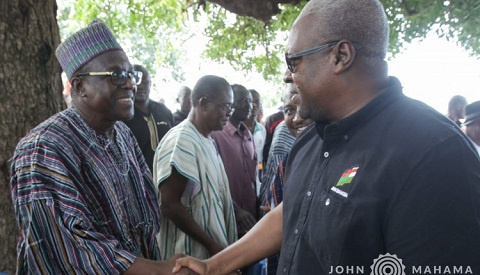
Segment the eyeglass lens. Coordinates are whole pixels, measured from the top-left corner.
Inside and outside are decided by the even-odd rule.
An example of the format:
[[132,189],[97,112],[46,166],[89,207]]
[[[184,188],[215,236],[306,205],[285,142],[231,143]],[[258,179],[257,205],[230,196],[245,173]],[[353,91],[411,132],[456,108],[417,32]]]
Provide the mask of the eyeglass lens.
[[125,84],[127,80],[127,78],[130,78],[132,82],[136,85],[140,85],[142,78],[142,73],[141,71],[137,71],[129,72],[121,70],[117,70],[119,71],[113,71],[111,76],[112,78],[112,83],[116,85],[120,85],[121,86]]
[[289,58],[288,53],[285,53],[285,60],[288,70],[293,73],[294,69],[293,62],[293,60]]
[[218,103],[212,100],[207,97],[204,97],[206,100],[213,103],[220,108],[222,112],[227,112],[229,113],[233,111],[234,110],[233,105],[234,104],[226,103]]

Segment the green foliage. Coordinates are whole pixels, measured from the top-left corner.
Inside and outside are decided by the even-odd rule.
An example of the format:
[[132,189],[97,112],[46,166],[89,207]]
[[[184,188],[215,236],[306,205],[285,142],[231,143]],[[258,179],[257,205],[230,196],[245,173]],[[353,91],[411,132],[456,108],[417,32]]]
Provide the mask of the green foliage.
[[266,26],[256,20],[249,18],[241,18],[244,20],[238,20],[232,22],[235,16],[222,9],[216,7],[210,11],[216,16],[209,16],[209,23],[206,29],[206,35],[210,38],[213,43],[208,44],[206,52],[207,56],[216,61],[220,61],[227,60],[235,69],[249,72],[253,69],[262,68],[265,77],[275,73],[280,62],[275,53],[265,52],[259,56],[259,48],[264,42],[267,47],[271,44],[272,38],[268,37],[273,33],[265,30]]
[[305,0],[296,5],[292,5],[286,4],[281,6],[281,12],[275,16],[267,23],[244,16],[235,15],[215,4],[207,4],[208,24],[205,31],[205,35],[210,38],[210,42],[207,46],[205,53],[207,57],[218,62],[222,62],[226,61],[237,70],[248,73],[254,71],[262,73],[263,77],[278,84],[282,82],[283,70],[285,70],[284,59],[285,46],[288,36],[288,32],[292,24],[304,6],[308,1]]
[[[217,5],[198,0],[106,0],[102,1],[86,0],[62,0],[58,19],[63,38],[98,17],[108,23],[135,60],[144,64],[153,72],[159,67],[169,68],[173,78],[180,81],[184,79],[181,64],[185,57],[185,49],[181,47],[192,35],[188,27],[188,14],[192,15],[191,20],[198,22],[203,16],[208,16],[208,24],[203,32],[210,39],[204,54],[209,58],[219,62],[228,62],[236,69],[247,73],[256,71],[262,73],[265,79],[280,82],[284,68],[283,53],[289,28],[307,1],[303,0],[297,5],[281,5],[281,13],[273,17],[267,24],[251,18],[233,14]],[[452,0],[448,1],[430,0],[381,0],[385,7],[390,24],[390,52],[392,56],[402,51],[404,44],[416,38],[423,38],[430,31],[436,31],[438,35],[456,41],[473,55],[480,55],[480,0]]]
[[246,72],[257,71],[262,73],[264,78],[268,80],[281,79],[280,74],[280,68],[284,67],[283,53],[288,29],[306,2],[306,0],[299,5],[295,6],[287,6],[266,25],[262,22],[248,17],[235,15],[213,4],[208,5],[209,21],[205,33],[211,40],[206,49],[206,55],[210,58],[216,61],[228,61],[235,69]]
[[[186,7],[183,1],[171,0],[106,0],[102,1],[86,0],[62,0],[60,4],[58,19],[62,38],[67,37],[96,18],[105,21],[116,35],[119,41],[134,62],[143,64],[154,74],[157,67],[162,66],[178,67],[178,61],[184,53],[182,49],[172,44],[177,36],[182,33]],[[181,80],[183,75],[172,69],[172,78]]]
[[428,32],[433,30],[441,37],[456,41],[472,55],[480,55],[480,28],[478,28],[480,21],[480,0],[445,1],[431,0],[411,0],[407,1],[387,0],[382,0],[388,17],[390,22],[390,51],[395,54],[401,51],[404,43],[409,42],[416,38],[423,38]]
[[[303,1],[296,5],[281,5],[282,12],[266,24],[246,17],[231,15],[227,11],[217,8],[212,8],[209,12],[210,23],[205,34],[212,39],[206,52],[208,57],[218,61],[229,61],[236,69],[250,71],[254,69],[262,73],[266,79],[278,78],[283,72],[283,47],[286,41],[286,33],[297,16],[307,1]],[[385,8],[390,24],[390,56],[393,57],[402,51],[405,44],[417,38],[424,38],[428,32],[433,30],[441,37],[456,41],[472,55],[480,55],[480,4],[480,0],[450,1],[426,0],[381,0]],[[235,19],[228,25],[222,23],[229,17]],[[257,50],[261,47],[262,51]]]

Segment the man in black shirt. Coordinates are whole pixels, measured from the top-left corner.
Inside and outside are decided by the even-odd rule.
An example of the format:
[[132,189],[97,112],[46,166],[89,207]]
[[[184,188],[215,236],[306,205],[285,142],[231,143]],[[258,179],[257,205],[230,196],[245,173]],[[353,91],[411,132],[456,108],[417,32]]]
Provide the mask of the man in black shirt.
[[141,84],[137,86],[137,91],[135,96],[134,111],[134,117],[130,120],[125,122],[132,131],[136,138],[150,170],[153,171],[153,159],[156,148],[158,144],[163,137],[174,125],[174,121],[172,113],[164,104],[150,100],[151,78],[147,69],[140,65],[134,65],[134,69],[142,72],[143,74]]
[[298,137],[290,152],[285,175],[284,201],[252,228],[247,236],[202,264],[190,258],[177,259],[177,266],[187,266],[198,273],[223,274],[282,249],[277,274],[434,274],[480,274],[480,161],[471,142],[452,121],[422,103],[406,97],[398,80],[389,76],[385,59],[388,42],[388,22],[383,8],[378,0],[313,0],[308,2],[292,27],[286,49],[287,70],[284,81],[295,85],[302,100],[299,111],[302,118],[310,118],[316,122]]

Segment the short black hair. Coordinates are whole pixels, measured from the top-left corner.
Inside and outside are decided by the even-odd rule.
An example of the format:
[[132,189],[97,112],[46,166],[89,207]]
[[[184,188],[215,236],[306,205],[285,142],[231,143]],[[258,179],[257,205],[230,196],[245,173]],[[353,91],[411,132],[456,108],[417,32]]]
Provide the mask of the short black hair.
[[229,83],[224,78],[217,76],[211,75],[207,75],[200,78],[195,85],[193,89],[191,94],[193,106],[197,105],[200,98],[205,97],[213,98],[217,97],[218,93],[229,91],[231,88]]
[[138,64],[134,64],[133,67],[133,69],[137,71],[141,71],[142,72],[144,76],[149,76],[150,74],[148,70],[143,66]]
[[250,94],[250,91],[245,87],[239,84],[232,84],[231,86],[234,96],[234,98],[239,97],[237,96],[241,93],[246,94]]
[[255,96],[259,98],[260,98],[260,94],[254,89],[249,89],[249,90],[252,95],[252,97]]

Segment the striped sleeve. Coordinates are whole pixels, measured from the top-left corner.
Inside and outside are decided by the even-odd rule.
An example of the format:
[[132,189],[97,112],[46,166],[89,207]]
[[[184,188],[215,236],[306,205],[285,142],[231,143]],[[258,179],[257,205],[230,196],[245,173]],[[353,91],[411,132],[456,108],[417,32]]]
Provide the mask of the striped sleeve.
[[20,231],[18,274],[73,274],[77,273],[94,274],[119,274],[128,269],[135,259],[135,255],[123,249],[116,239],[108,234],[99,232],[90,219],[91,215],[70,177],[63,158],[58,155],[59,150],[55,144],[41,138],[36,137],[26,141],[17,149],[12,165],[11,189]]
[[171,175],[171,166],[175,167],[178,172],[188,179],[186,189],[183,195],[194,196],[201,190],[200,183],[201,181],[198,168],[198,160],[196,148],[195,147],[202,141],[196,140],[195,135],[190,131],[184,130],[181,123],[181,125],[172,129],[162,140],[158,147],[154,161],[155,167],[154,178],[155,184],[159,185]]
[[37,199],[29,203],[20,205],[18,209],[21,219],[19,223],[22,229],[21,236],[24,242],[23,246],[24,252],[22,266],[18,266],[19,274],[74,274],[78,273],[91,274],[120,274],[128,269],[137,257],[131,253],[121,249],[115,240],[97,232],[92,228],[88,229],[84,228],[85,223],[73,216],[64,217],[58,207],[52,199]]
[[289,152],[295,140],[295,138],[289,131],[285,123],[286,122],[281,122],[275,130],[273,139],[272,140],[272,144],[270,149],[269,156],[262,180],[261,192],[260,193],[260,198],[264,198],[266,194],[268,189],[273,181],[277,167]]

